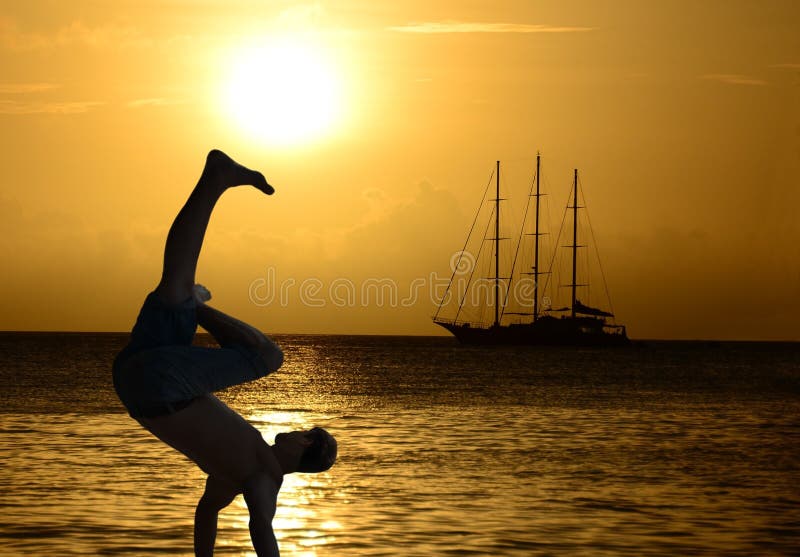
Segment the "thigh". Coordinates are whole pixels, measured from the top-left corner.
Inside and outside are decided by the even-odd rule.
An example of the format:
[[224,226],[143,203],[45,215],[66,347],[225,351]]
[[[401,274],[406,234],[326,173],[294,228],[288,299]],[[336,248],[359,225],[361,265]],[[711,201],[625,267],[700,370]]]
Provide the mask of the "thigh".
[[137,350],[147,349],[159,346],[176,345],[190,345],[197,329],[196,304],[191,292],[172,303],[166,302],[155,290],[147,296],[141,308],[135,324],[131,333],[131,345]]
[[115,385],[119,395],[134,417],[148,414],[138,409],[154,404],[184,401],[256,379],[262,374],[248,353],[235,347],[219,348],[174,345],[154,348],[137,353],[114,370]]
[[182,453],[197,464],[209,476],[216,477],[235,486],[242,486],[245,480],[258,472],[263,467],[261,455],[265,448],[269,449],[260,432],[229,407],[212,395],[205,395],[198,398],[187,407],[173,414],[151,418],[140,418],[139,422],[159,439]]
[[169,362],[178,377],[178,381],[195,394],[212,393],[236,385],[251,381],[264,375],[261,371],[261,366],[256,359],[257,355],[243,347],[235,346],[223,347],[175,346],[158,348],[164,358]]

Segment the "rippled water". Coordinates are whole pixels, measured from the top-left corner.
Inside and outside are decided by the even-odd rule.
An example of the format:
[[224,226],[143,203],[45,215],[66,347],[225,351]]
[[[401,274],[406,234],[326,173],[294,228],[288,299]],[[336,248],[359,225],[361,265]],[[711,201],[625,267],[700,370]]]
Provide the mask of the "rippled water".
[[[463,348],[444,338],[338,337],[283,336],[287,364],[276,375],[220,395],[259,428],[270,443],[276,432],[316,424],[330,429],[340,441],[340,460],[327,474],[287,476],[274,523],[283,556],[402,555],[791,555],[800,547],[800,346],[789,344],[650,343],[622,350],[488,349]],[[108,368],[111,356],[125,340],[119,335],[0,335],[0,457],[0,555],[191,555],[192,515],[205,478],[189,461],[154,439],[125,414],[112,392]],[[219,555],[252,555],[243,500],[239,497],[221,516],[217,550]]]

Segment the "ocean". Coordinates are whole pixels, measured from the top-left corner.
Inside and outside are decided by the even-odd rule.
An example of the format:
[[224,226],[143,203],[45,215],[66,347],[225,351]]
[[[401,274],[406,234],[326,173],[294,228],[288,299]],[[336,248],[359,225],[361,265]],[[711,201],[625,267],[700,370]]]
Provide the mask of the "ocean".
[[[283,484],[274,525],[283,556],[437,556],[796,555],[800,550],[800,343],[638,342],[628,348],[606,349],[461,347],[452,338],[276,335],[286,354],[285,366],[274,375],[218,395],[256,426],[270,443],[279,431],[318,425],[328,428],[339,440],[339,461],[329,472],[316,475],[290,475]],[[127,335],[70,333],[0,333],[0,556],[75,555],[192,555],[192,519],[205,479],[192,463],[148,434],[124,412],[111,386],[110,363]],[[241,496],[220,516],[217,555],[253,555]]]

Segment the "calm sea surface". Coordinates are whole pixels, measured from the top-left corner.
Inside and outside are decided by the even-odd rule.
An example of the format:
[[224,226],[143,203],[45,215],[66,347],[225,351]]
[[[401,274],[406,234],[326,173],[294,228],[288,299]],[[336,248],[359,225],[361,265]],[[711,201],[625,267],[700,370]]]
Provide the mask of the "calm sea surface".
[[[284,367],[274,376],[221,393],[220,397],[251,421],[270,443],[277,432],[316,424],[330,429],[339,439],[340,460],[327,474],[289,476],[282,489],[274,525],[283,556],[606,555],[796,555],[800,549],[800,344],[647,342],[628,349],[481,349],[460,347],[450,338],[388,337],[277,336],[287,355]],[[125,341],[125,334],[0,334],[0,555],[192,555],[192,515],[205,478],[189,461],[151,437],[126,415],[111,387],[110,361]],[[239,497],[221,516],[217,554],[252,555],[244,503]]]

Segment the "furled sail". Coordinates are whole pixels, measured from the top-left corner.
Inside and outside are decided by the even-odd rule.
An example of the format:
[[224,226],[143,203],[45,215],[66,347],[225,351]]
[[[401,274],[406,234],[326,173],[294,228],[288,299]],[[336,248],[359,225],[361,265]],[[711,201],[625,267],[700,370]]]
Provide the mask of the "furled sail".
[[613,314],[599,309],[584,305],[580,301],[576,300],[574,309],[576,313],[580,313],[585,315],[589,315],[607,317],[613,317]]

